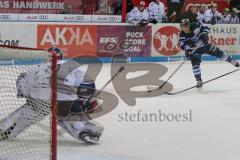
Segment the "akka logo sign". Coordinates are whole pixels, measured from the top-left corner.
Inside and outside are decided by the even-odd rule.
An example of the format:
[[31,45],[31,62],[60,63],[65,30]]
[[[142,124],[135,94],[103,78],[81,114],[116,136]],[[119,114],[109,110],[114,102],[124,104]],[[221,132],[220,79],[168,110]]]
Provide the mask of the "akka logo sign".
[[46,49],[52,47],[50,46],[55,46],[63,50],[64,52],[64,56],[71,57],[73,57],[81,55],[96,55],[96,26],[70,25],[38,25],[38,34],[37,43],[39,48],[43,48]]
[[178,44],[179,38],[179,34],[180,30],[178,28],[171,26],[165,26],[167,27],[162,27],[157,31],[154,33],[153,38],[153,43],[154,47],[157,51],[159,53],[166,56],[171,56],[177,54],[180,50],[180,48]]

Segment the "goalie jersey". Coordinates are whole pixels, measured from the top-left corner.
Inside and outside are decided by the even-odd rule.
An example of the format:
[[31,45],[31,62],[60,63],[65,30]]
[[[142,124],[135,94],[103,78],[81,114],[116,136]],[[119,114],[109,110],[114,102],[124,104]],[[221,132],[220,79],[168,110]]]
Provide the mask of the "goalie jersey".
[[[78,90],[81,85],[85,83],[85,84],[89,84],[94,88],[95,88],[95,84],[91,79],[87,78],[86,73],[86,66],[85,68],[78,63],[73,61],[67,61],[59,60],[58,62],[57,85],[57,89],[58,95],[57,99],[61,101],[67,100],[71,100],[73,101],[77,99],[78,99]],[[50,78],[51,74],[51,64],[49,63],[44,63],[46,64],[37,65],[31,68],[28,72],[22,74],[18,77],[17,84],[16,82],[18,92],[18,96],[27,97],[49,101],[51,96]],[[84,82],[87,81],[86,83]]]

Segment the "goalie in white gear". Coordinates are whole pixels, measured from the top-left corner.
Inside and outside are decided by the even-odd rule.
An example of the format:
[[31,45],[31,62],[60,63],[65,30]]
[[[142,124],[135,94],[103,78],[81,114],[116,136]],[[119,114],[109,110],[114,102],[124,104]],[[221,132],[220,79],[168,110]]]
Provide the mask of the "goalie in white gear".
[[[54,47],[48,50],[57,53],[58,57],[57,90],[58,98],[57,96],[58,104],[58,124],[68,132],[73,137],[81,141],[97,143],[104,129],[101,125],[91,120],[89,113],[93,113],[97,107],[98,107],[102,104],[102,100],[94,97],[90,98],[95,92],[95,85],[94,81],[87,77],[86,72],[81,66],[80,64],[74,61],[66,61],[62,60],[62,53],[58,48]],[[39,122],[45,118],[50,112],[50,85],[49,78],[50,80],[50,72],[51,63],[44,63],[46,64],[37,65],[33,67],[25,73],[22,73],[18,78],[16,83],[18,92],[16,96],[26,98],[26,103],[0,122],[0,140],[7,140],[16,138],[22,132],[32,125]]]

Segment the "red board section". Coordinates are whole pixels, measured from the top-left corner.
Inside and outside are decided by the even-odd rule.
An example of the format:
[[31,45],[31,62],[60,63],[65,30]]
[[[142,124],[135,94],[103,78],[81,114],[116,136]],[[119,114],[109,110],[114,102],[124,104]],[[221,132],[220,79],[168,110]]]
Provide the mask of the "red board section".
[[97,26],[91,25],[38,25],[37,32],[37,47],[40,48],[47,49],[51,47],[51,46],[55,46],[59,48],[64,51],[64,56],[69,57],[73,57],[81,55],[96,55],[96,49],[97,45],[96,43],[97,39],[97,35],[96,30],[97,30]]

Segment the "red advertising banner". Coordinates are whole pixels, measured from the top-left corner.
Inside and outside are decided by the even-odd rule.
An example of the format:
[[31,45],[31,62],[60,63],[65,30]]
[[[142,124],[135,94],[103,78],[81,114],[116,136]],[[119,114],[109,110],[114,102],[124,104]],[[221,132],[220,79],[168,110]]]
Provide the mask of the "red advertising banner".
[[1,0],[0,3],[0,13],[26,13],[51,14],[56,14],[60,13],[69,14],[91,14],[96,13],[97,6],[99,6],[100,2],[101,1],[93,0],[43,0]]
[[47,49],[51,47],[51,46],[55,46],[59,48],[64,51],[64,56],[69,57],[73,57],[81,55],[96,55],[96,46],[97,36],[96,34],[97,26],[91,25],[51,25],[41,24],[37,26],[37,47],[40,48]]
[[98,26],[97,32],[98,34],[97,43],[98,41],[98,46],[97,55],[100,57],[110,57],[114,55],[114,54],[123,53],[127,54],[127,55],[132,57],[145,56],[150,56],[151,54],[151,37],[152,31],[151,26],[142,27],[130,26]]
[[5,1],[0,1],[0,13],[43,13],[49,14],[52,13],[61,13],[64,9],[64,0],[3,0]]

